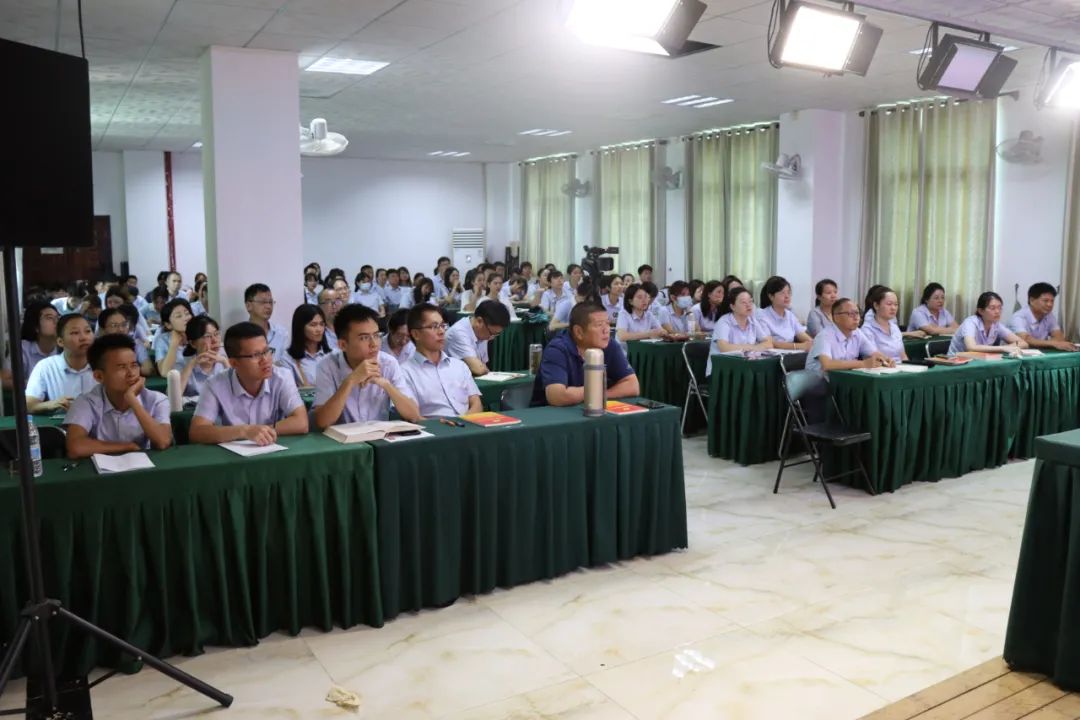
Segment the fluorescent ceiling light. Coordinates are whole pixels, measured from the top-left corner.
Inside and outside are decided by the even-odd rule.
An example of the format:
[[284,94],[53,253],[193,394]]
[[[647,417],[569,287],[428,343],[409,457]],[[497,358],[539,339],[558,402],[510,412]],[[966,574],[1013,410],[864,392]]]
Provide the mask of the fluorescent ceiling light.
[[703,15],[706,5],[700,0],[570,0],[571,4],[566,20],[567,27],[583,41],[590,44],[669,57],[674,57],[711,48],[715,46],[688,40],[690,32]]
[[842,72],[850,54],[861,25],[860,19],[856,16],[839,14],[807,5],[795,7],[787,40],[781,50],[781,63],[819,68],[834,72]]
[[734,100],[730,98],[724,98],[722,99],[717,99],[710,102],[699,104],[695,106],[698,109],[700,109],[712,107],[733,102]]
[[448,151],[439,150],[441,151],[428,152],[429,157],[430,156],[450,158],[464,157],[470,155],[470,152]]
[[674,105],[680,107],[692,107],[697,109],[706,108],[733,102],[734,100],[730,98],[721,98],[714,96],[688,95],[680,97],[662,101],[662,104]]
[[1051,80],[1051,84],[1046,92],[1044,103],[1057,107],[1071,109],[1080,109],[1080,61],[1064,61],[1058,68]]
[[698,95],[688,95],[661,101],[665,104],[678,104],[688,100],[698,99],[702,96]]
[[535,136],[558,137],[573,133],[569,130],[561,130],[537,128],[517,133],[520,135],[531,136]]
[[389,65],[390,63],[386,62],[340,58],[323,57],[307,67],[305,71],[360,75],[369,75]]
[[693,106],[700,103],[709,102],[719,99],[714,96],[706,96],[708,97],[703,97],[692,100],[688,100],[683,102],[677,103],[678,106],[686,107],[687,106]]

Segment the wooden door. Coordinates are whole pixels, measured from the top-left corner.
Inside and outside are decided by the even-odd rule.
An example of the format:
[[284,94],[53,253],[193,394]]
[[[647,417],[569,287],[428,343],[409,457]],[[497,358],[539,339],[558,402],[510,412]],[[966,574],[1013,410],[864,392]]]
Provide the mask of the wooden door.
[[84,280],[91,283],[104,273],[112,273],[111,231],[110,216],[95,216],[93,227],[94,242],[92,246],[83,248],[25,248],[23,252],[23,290],[36,286],[47,287],[56,283],[67,285],[78,280]]

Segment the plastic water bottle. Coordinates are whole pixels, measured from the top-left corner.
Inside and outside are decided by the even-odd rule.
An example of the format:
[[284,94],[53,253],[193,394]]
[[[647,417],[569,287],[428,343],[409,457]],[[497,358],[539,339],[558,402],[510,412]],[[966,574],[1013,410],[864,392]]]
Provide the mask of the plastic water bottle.
[[34,477],[40,477],[43,473],[42,457],[40,440],[40,436],[31,416],[27,415],[28,424],[29,446],[30,456],[33,467],[33,473]]

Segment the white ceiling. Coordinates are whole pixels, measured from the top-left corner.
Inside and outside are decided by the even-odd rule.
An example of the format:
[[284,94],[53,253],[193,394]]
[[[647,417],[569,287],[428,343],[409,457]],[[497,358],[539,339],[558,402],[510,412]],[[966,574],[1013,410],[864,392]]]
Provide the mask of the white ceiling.
[[[301,73],[302,120],[321,115],[351,140],[347,156],[422,159],[435,150],[469,151],[470,157],[445,162],[508,161],[644,138],[673,136],[697,130],[776,118],[783,112],[802,108],[853,109],[921,95],[914,81],[918,57],[908,52],[921,46],[929,18],[992,31],[1020,49],[1011,54],[1021,62],[1005,89],[1030,88],[1038,75],[1045,45],[1080,46],[1080,0],[871,0],[858,6],[886,31],[867,77],[825,77],[802,71],[773,69],[766,60],[765,39],[772,0],[708,0],[708,10],[690,37],[721,45],[720,49],[672,60],[584,46],[560,26],[557,0],[84,0],[84,25],[91,75],[94,149],[186,150],[201,137],[198,58],[209,44],[296,51],[302,68],[324,54],[390,62],[390,66],[368,77]],[[0,37],[52,48],[78,54],[76,0],[4,0],[0,5]],[[703,110],[662,105],[661,100],[693,93],[735,98],[735,102]],[[555,138],[518,136],[529,128],[570,129],[573,134]],[[868,10],[866,5],[911,16]]]

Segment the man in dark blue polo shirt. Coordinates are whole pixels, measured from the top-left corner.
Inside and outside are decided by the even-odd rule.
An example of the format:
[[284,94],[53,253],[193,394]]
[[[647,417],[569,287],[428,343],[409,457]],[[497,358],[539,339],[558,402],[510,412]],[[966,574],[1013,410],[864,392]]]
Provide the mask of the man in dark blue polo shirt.
[[571,406],[584,402],[584,353],[588,348],[603,349],[607,375],[608,399],[640,395],[638,380],[619,344],[610,342],[610,327],[606,311],[602,305],[591,301],[586,301],[575,305],[570,314],[570,324],[566,331],[555,337],[544,350],[538,376],[534,386],[533,405]]

